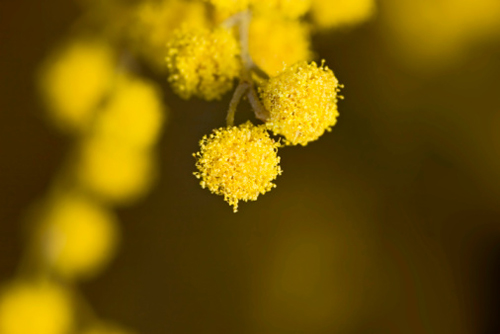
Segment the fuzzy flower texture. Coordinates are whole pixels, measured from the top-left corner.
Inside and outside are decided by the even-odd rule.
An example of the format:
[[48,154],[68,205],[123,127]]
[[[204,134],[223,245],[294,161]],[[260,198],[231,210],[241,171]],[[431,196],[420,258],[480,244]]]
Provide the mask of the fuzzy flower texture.
[[226,202],[233,206],[234,212],[237,212],[239,201],[256,200],[259,194],[264,194],[276,186],[271,182],[282,172],[279,165],[280,159],[277,154],[278,143],[271,139],[264,126],[255,126],[248,122],[237,127],[221,128],[215,131],[209,136],[205,136],[200,142],[201,149],[195,156],[198,160],[196,165],[199,171],[194,175],[200,179],[203,188],[207,188],[212,192],[219,195],[223,195]]
[[168,43],[168,51],[166,59],[167,67],[170,73],[169,80],[175,92],[180,96],[186,99],[195,96],[208,100],[220,99],[222,95],[233,87],[233,80],[239,73],[240,68],[239,55],[239,45],[231,32],[225,29],[218,29],[213,32],[207,29],[180,29],[174,33],[172,40]]
[[287,144],[295,145],[299,144],[304,146],[308,143],[317,139],[326,131],[330,131],[331,127],[335,125],[338,117],[337,102],[339,87],[338,81],[330,69],[322,65],[318,67],[314,61],[310,64],[300,62],[286,69],[276,76],[270,79],[260,90],[262,100],[264,105],[270,114],[269,118],[266,123],[267,128],[279,135],[283,135],[286,139]]

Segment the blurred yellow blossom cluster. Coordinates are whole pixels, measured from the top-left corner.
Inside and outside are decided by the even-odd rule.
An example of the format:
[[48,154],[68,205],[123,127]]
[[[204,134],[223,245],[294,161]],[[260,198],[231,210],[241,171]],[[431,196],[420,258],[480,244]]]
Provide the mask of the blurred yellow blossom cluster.
[[46,195],[33,206],[28,219],[31,234],[16,277],[10,282],[4,283],[0,295],[0,334],[130,333],[117,325],[111,325],[98,318],[76,288],[78,282],[92,278],[101,273],[115,256],[121,239],[119,220],[113,210],[115,206],[132,204],[148,193],[156,177],[156,146],[166,119],[167,110],[160,85],[146,77],[130,51],[124,51],[117,39],[110,36],[106,30],[91,31],[79,21],[78,28],[65,38],[42,62],[37,78],[41,98],[44,103],[47,121],[73,141],[72,148]]
[[[4,283],[0,292],[0,334],[123,334],[131,332],[118,325],[99,319],[77,289],[79,281],[93,278],[104,270],[116,254],[121,238],[119,219],[113,209],[121,205],[131,205],[145,196],[154,184],[158,173],[155,150],[166,118],[167,107],[156,74],[166,79],[174,92],[184,99],[195,97],[209,101],[222,98],[234,88],[227,112],[227,124],[201,139],[199,152],[195,154],[197,173],[202,186],[221,196],[237,211],[239,202],[253,200],[275,187],[274,181],[282,172],[277,149],[289,145],[305,145],[316,140],[336,123],[340,84],[330,69],[322,63],[318,67],[311,45],[311,33],[357,24],[370,18],[374,11],[374,0],[149,0],[126,1],[79,0],[84,12],[71,31],[42,62],[36,78],[47,122],[72,141],[71,149],[47,193],[33,207],[28,218],[31,234],[18,270],[12,281]],[[259,125],[249,122],[234,126],[235,113],[241,99],[248,99]]]

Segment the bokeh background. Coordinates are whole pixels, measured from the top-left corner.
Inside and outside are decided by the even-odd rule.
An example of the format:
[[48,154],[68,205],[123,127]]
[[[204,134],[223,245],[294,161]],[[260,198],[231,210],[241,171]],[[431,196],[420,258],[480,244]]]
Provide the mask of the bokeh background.
[[[199,138],[224,124],[229,95],[221,102],[184,101],[175,96],[160,77],[170,110],[168,121],[158,149],[161,175],[151,194],[136,204],[117,210],[122,223],[123,239],[119,255],[102,275],[80,286],[98,314],[121,322],[142,333],[409,333],[500,333],[500,95],[500,6],[497,1],[405,0],[379,0],[377,17],[362,26],[316,35],[313,49],[328,63],[344,86],[338,126],[308,147],[293,147],[281,149],[283,175],[277,179],[277,188],[254,203],[242,203],[237,215],[221,198],[201,189],[193,173]],[[24,248],[24,216],[32,203],[42,198],[70,149],[72,141],[46,124],[33,77],[40,63],[81,13],[81,7],[70,1],[1,0],[0,5],[0,282],[12,278]],[[236,119],[241,121],[250,114],[242,111]]]

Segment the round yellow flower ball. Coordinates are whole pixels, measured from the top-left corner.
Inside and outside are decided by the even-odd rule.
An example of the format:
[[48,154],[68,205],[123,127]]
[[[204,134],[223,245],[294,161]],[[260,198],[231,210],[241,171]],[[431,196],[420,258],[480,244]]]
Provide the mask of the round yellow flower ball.
[[39,83],[42,95],[46,103],[48,115],[51,121],[62,130],[72,133],[81,133],[87,129],[93,117],[95,110],[109,91],[114,77],[116,63],[114,51],[104,41],[86,40],[77,40],[65,46],[48,59],[42,68]]
[[111,139],[124,145],[140,149],[153,146],[156,142],[160,133],[165,117],[165,109],[160,89],[155,83],[131,76],[123,75],[118,78],[112,94],[103,108],[98,113],[94,126],[94,132],[96,136]]
[[169,73],[169,81],[174,91],[181,97],[185,99],[195,96],[207,100],[219,99],[233,87],[233,81],[239,74],[241,64],[238,57],[240,52],[239,44],[229,29],[220,28],[213,31],[206,29],[181,29],[176,32],[167,46],[167,55],[166,60]]
[[124,145],[117,141],[96,137],[91,137],[82,144],[79,155],[75,161],[77,181],[86,189],[104,201],[113,204],[127,204],[135,201],[145,195],[152,185],[155,175],[155,167],[152,152],[149,150],[140,150]]
[[50,203],[42,215],[39,236],[41,251],[47,262],[60,276],[69,279],[92,277],[99,273],[109,262],[115,254],[118,240],[118,228],[116,218],[113,213],[91,200],[82,196],[74,195],[60,195]]
[[269,112],[269,117],[266,122],[266,127],[276,134],[284,136],[288,145],[306,145],[310,142],[318,139],[325,131],[329,131],[336,123],[338,115],[337,104],[339,86],[338,81],[329,67],[319,66],[314,62],[310,64],[300,62],[286,69],[271,79],[259,89],[264,106]]
[[255,126],[248,122],[237,127],[235,126],[216,130],[209,136],[205,136],[200,142],[200,151],[195,154],[197,161],[196,166],[199,171],[194,175],[201,180],[201,186],[208,189],[213,193],[224,196],[224,200],[233,206],[233,211],[237,212],[239,201],[255,201],[259,195],[269,191],[276,186],[272,182],[282,172],[279,165],[280,159],[277,154],[278,143],[271,139],[264,126]]
[[67,334],[72,327],[73,321],[72,303],[66,291],[54,285],[47,283],[39,283],[17,282],[6,287],[0,295],[0,333],[5,334]]

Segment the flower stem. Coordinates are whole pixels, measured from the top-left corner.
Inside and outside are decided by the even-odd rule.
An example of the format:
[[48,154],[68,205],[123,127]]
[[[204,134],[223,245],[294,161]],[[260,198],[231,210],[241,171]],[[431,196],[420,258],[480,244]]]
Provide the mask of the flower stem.
[[251,57],[249,49],[249,29],[251,18],[251,10],[246,10],[235,15],[226,21],[226,26],[232,26],[237,25],[238,29],[240,42],[242,63],[241,78],[230,103],[226,121],[228,126],[233,126],[235,113],[240,100],[246,94],[256,117],[257,118],[264,122],[269,118],[269,113],[261,103],[255,88],[254,82],[252,76],[252,72],[253,72],[265,79],[268,79],[268,75],[256,66]]
[[243,96],[247,91],[249,88],[248,82],[244,81],[240,81],[234,93],[229,105],[229,108],[226,120],[227,126],[233,126],[234,124],[234,119],[237,107],[240,101]]
[[269,113],[260,100],[255,89],[254,85],[251,85],[251,86],[247,93],[247,97],[254,111],[255,117],[264,122],[266,122],[269,117]]

